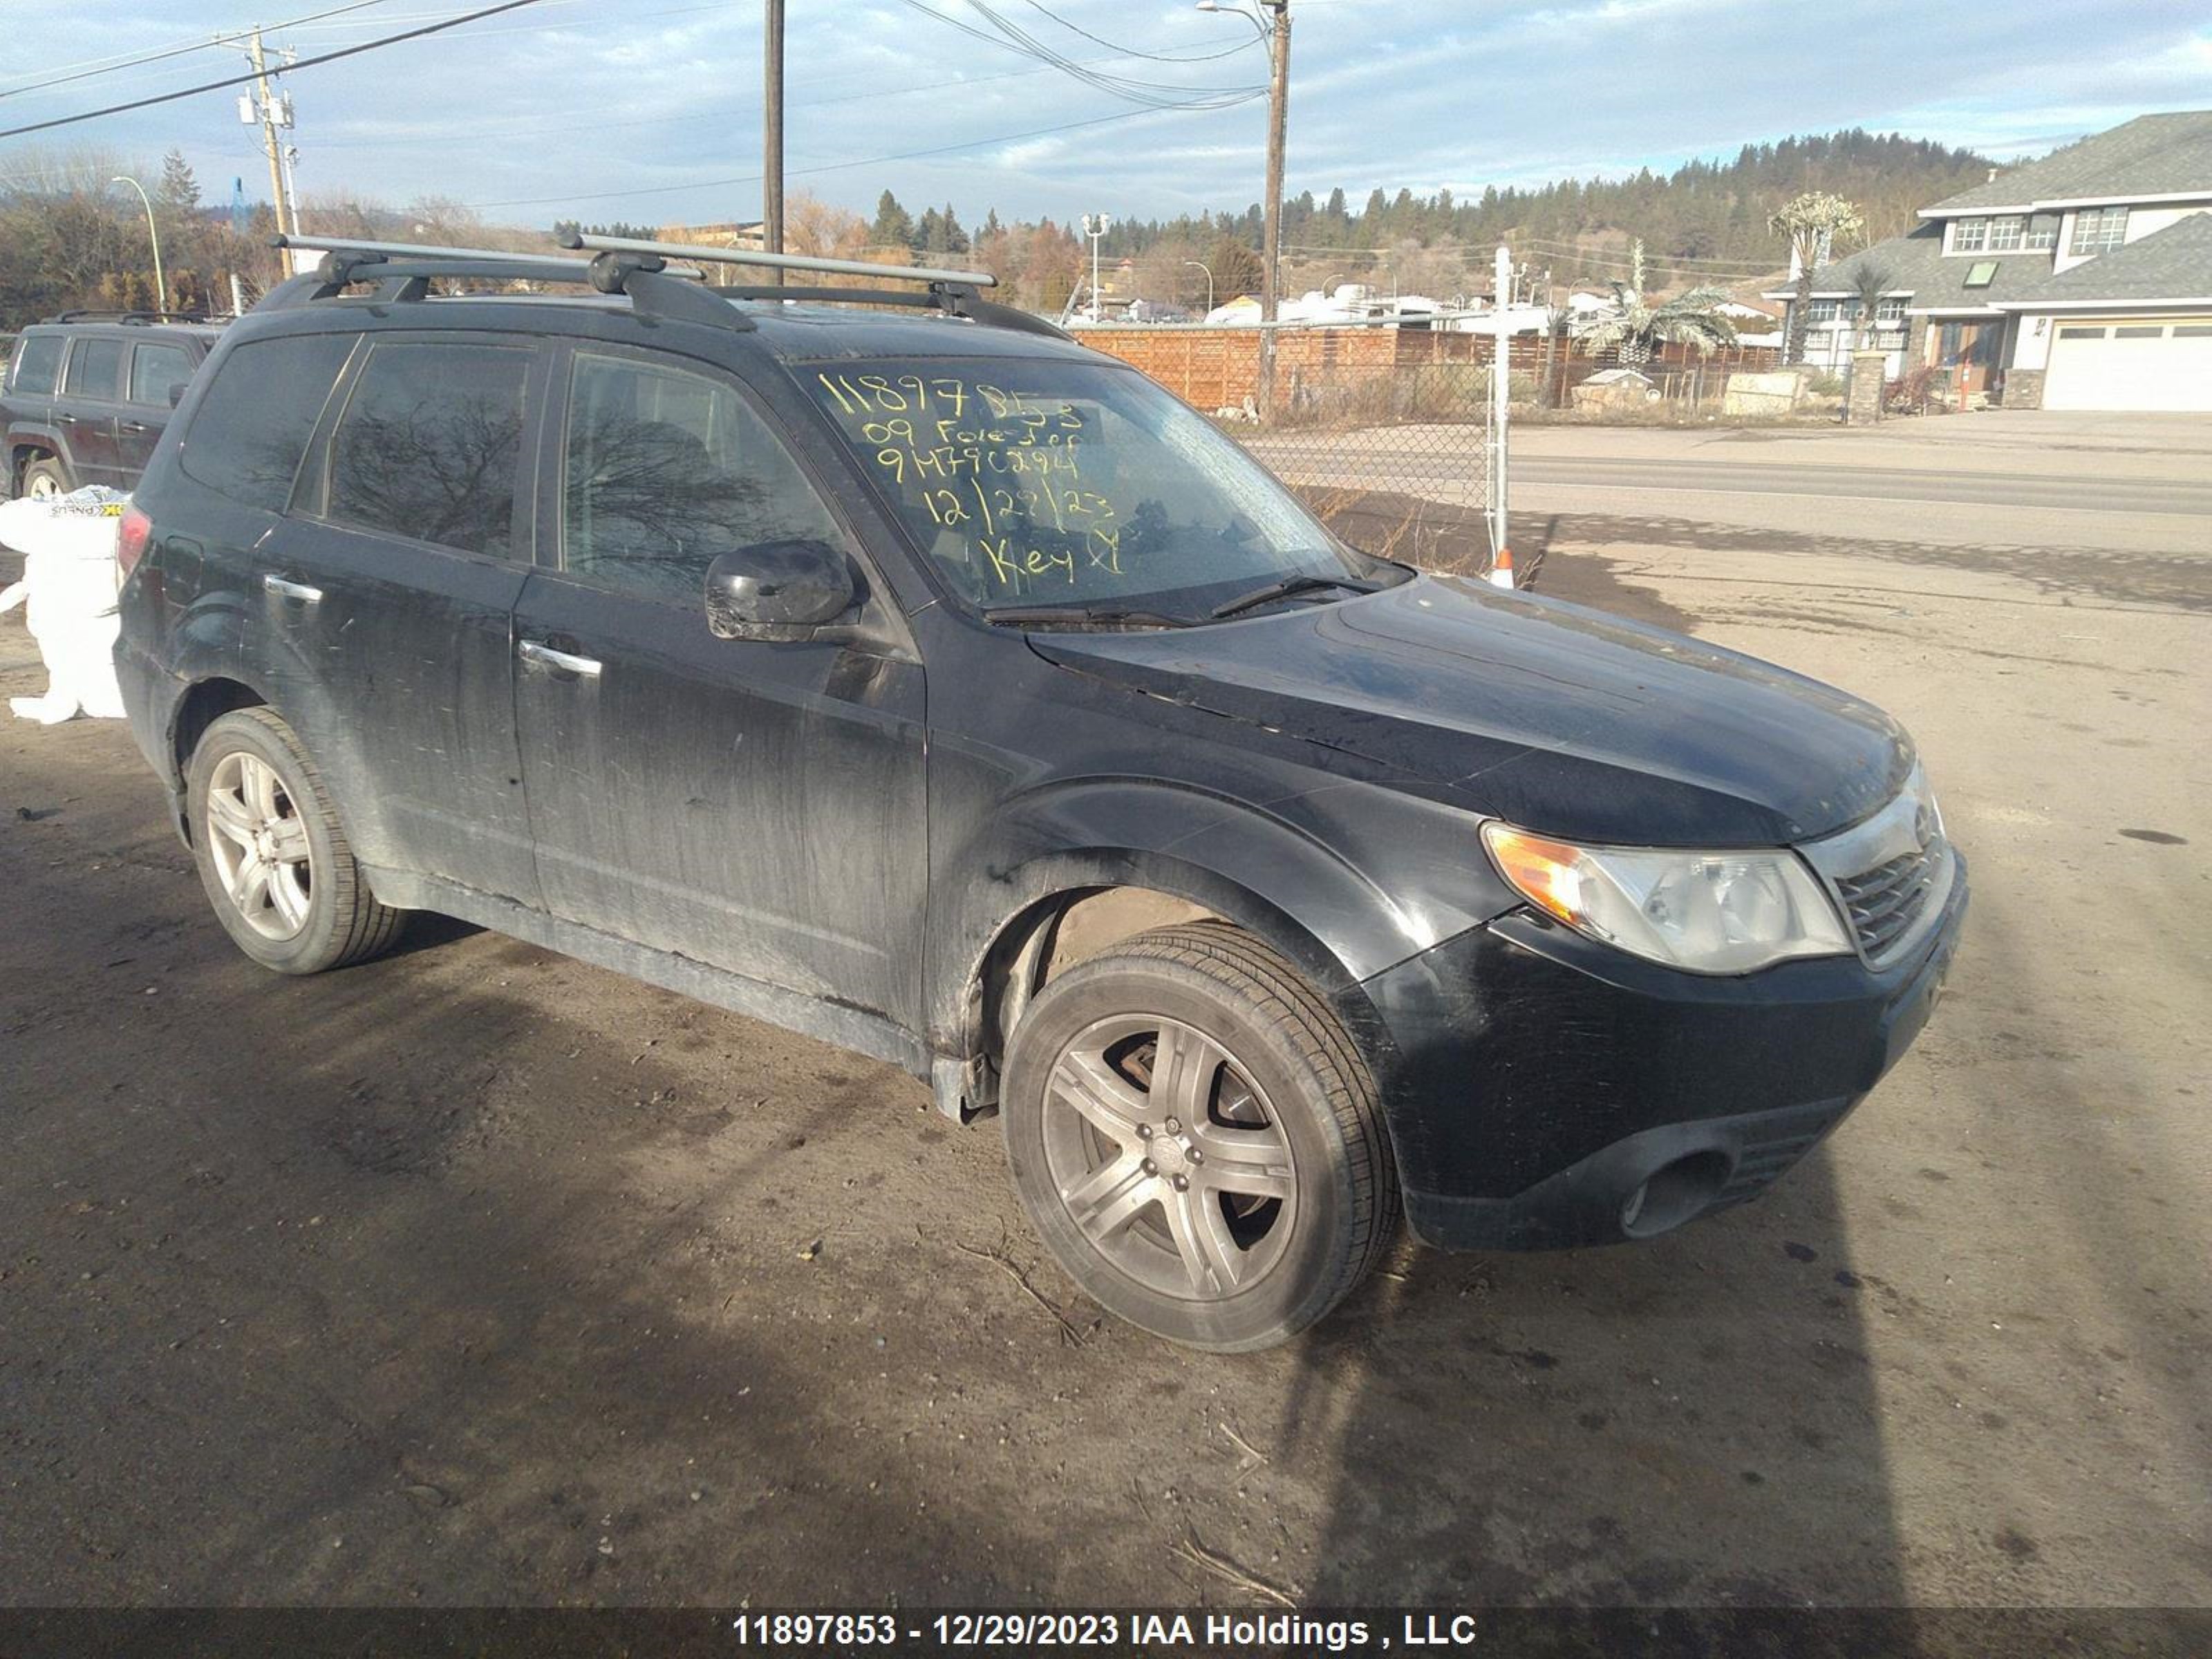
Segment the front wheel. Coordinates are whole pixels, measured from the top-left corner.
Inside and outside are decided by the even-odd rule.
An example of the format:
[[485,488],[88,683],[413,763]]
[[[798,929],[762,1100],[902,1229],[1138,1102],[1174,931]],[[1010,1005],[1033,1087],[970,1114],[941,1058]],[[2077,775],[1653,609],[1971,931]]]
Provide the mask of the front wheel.
[[1370,1074],[1339,1021],[1288,961],[1243,933],[1224,924],[1203,923],[1144,934],[1069,970],[1039,993],[1011,1040],[1000,1106],[1016,1190],[1048,1249],[1080,1286],[1109,1311],[1152,1333],[1187,1345],[1228,1352],[1273,1346],[1316,1322],[1352,1291],[1395,1238],[1399,1194]]
[[406,915],[376,900],[358,868],[321,775],[286,722],[264,707],[226,714],[210,724],[194,750],[187,780],[193,847],[203,884],[221,922],[242,951],[264,966],[289,974],[311,974],[367,960],[392,947]]

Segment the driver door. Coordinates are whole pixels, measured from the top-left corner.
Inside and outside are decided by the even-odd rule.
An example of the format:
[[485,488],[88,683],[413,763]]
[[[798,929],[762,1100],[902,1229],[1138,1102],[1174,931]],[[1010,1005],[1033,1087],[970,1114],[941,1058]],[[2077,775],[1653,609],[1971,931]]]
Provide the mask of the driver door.
[[[515,609],[515,702],[526,798],[544,902],[551,913],[593,929],[808,995],[839,999],[912,1025],[917,1014],[920,938],[926,877],[922,666],[911,656],[835,643],[734,641],[714,637],[704,615],[704,575],[718,553],[767,541],[814,538],[853,551],[854,540],[756,401],[735,379],[702,366],[594,345],[567,357],[565,406],[547,433],[558,562],[530,576]],[[855,556],[856,586],[880,592]]]

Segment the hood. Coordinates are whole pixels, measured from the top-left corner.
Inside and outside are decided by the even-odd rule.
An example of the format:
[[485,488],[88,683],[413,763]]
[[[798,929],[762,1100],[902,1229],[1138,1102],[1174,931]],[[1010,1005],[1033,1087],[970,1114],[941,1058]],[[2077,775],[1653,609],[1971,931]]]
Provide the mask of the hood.
[[1777,845],[1820,837],[1872,814],[1897,793],[1913,764],[1910,739],[1887,714],[1850,695],[1741,654],[1572,605],[1452,578],[1423,577],[1373,595],[1209,627],[1146,633],[1032,635],[1032,649],[1060,667],[1341,751],[1438,785],[1467,806],[1536,831],[1586,842],[1654,845]]

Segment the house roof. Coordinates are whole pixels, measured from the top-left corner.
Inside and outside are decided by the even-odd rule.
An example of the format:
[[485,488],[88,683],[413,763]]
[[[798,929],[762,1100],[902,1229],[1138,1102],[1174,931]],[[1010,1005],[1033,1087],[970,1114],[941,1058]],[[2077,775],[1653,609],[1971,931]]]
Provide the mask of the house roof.
[[2165,228],[2061,272],[2045,274],[2039,282],[1999,295],[1991,302],[2005,309],[2179,300],[2212,301],[2212,210],[2190,214]]
[[2002,173],[1995,179],[1919,210],[1922,218],[1937,219],[1965,214],[2004,210],[2025,211],[2039,206],[2088,200],[2112,201],[2197,194],[2212,197],[2212,109],[2144,115]]
[[[1943,253],[1943,225],[1931,220],[1902,237],[1891,238],[1814,270],[1810,292],[1822,298],[1854,297],[1860,270],[1869,267],[1888,271],[1886,292],[1907,295],[1911,310],[1987,310],[1996,299],[2024,292],[2049,277],[2052,255],[2047,251],[1973,257],[1946,257]],[[1968,289],[1965,280],[1976,267],[1995,264],[1994,278],[1985,285]],[[1794,298],[1793,289],[1770,290],[1766,298]]]

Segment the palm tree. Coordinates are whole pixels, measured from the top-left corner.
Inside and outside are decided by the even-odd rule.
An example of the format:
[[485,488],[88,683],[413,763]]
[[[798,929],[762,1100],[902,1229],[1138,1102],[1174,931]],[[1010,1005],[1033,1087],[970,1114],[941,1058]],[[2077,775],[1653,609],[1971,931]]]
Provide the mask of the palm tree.
[[1789,238],[1796,293],[1789,316],[1785,362],[1802,362],[1814,270],[1830,255],[1836,241],[1844,237],[1864,236],[1866,222],[1859,209],[1846,198],[1822,192],[1805,192],[1788,202],[1768,220],[1769,230]]
[[1878,343],[1880,306],[1894,281],[1894,273],[1887,267],[1862,259],[1855,264],[1850,275],[1861,326],[1861,346],[1870,349]]
[[1735,343],[1736,334],[1731,320],[1717,307],[1729,298],[1726,289],[1715,286],[1698,286],[1654,306],[1644,294],[1644,249],[1640,240],[1632,246],[1631,280],[1613,282],[1613,301],[1605,307],[1581,313],[1571,325],[1571,331],[1588,355],[1615,350],[1623,367],[1638,367],[1648,362],[1661,345],[1671,343],[1689,344],[1701,355]]

